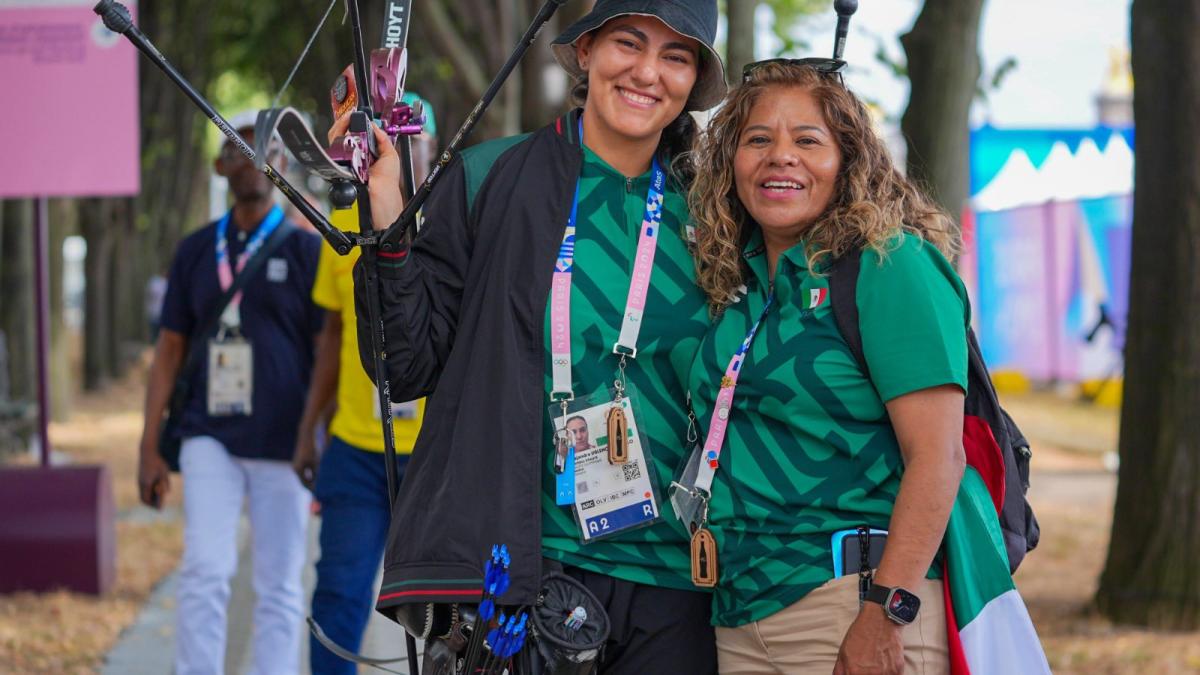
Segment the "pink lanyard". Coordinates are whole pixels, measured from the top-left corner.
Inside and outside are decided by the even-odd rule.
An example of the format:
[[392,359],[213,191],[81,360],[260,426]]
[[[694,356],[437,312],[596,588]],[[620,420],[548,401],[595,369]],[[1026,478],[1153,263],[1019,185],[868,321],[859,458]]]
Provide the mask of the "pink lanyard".
[[[233,284],[234,275],[233,268],[229,261],[227,234],[232,212],[228,212],[216,225],[216,265],[219,284],[223,292]],[[284,219],[283,210],[278,206],[274,206],[261,223],[237,260],[237,272],[241,273],[247,262],[258,250]],[[222,317],[222,323],[231,328],[240,326],[240,314],[239,307],[242,294],[240,290],[230,301]]]
[[706,494],[711,494],[711,487],[718,465],[729,423],[735,391],[745,357],[774,300],[773,290],[769,295],[762,311],[728,364],[715,403],[703,449],[703,456],[698,468],[695,487],[702,489]]
[[[620,334],[612,352],[623,358],[637,358],[636,345],[641,326],[652,273],[663,209],[666,176],[655,156],[652,163],[652,178],[646,201],[646,205]],[[553,402],[564,402],[574,399],[571,365],[570,295],[574,262],[575,236],[579,202],[579,183],[578,181],[571,211],[555,266],[551,290],[551,345],[553,386],[550,397]],[[579,122],[579,134],[582,143],[582,121]]]

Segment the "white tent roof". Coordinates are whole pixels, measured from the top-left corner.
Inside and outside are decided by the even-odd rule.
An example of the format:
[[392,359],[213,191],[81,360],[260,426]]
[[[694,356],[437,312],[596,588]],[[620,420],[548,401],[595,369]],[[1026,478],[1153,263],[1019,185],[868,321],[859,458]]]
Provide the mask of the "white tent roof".
[[972,206],[978,211],[994,211],[1050,201],[1069,201],[1111,195],[1129,194],[1132,190],[1133,152],[1119,132],[1109,137],[1104,153],[1100,151],[1095,142],[1089,138],[1084,139],[1073,154],[1062,140],[1054,143],[1046,158],[1038,168],[1034,166],[1026,152],[1021,149],[1014,150],[997,175],[972,198]]

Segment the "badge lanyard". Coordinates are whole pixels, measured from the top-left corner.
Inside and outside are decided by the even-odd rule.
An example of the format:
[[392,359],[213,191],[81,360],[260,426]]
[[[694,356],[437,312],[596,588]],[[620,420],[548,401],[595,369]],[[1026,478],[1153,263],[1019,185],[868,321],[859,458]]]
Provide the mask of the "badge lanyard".
[[[217,222],[216,235],[216,264],[218,279],[222,291],[226,290],[233,284],[234,270],[229,261],[227,234],[232,211],[229,211]],[[241,273],[247,262],[258,250],[283,220],[284,216],[283,210],[277,205],[271,209],[247,244],[243,252],[237,258],[237,272]],[[222,329],[238,329],[240,325],[240,312],[239,308],[242,292],[238,291],[230,301],[221,316]]]
[[[744,360],[755,337],[774,301],[774,294],[772,289],[759,316],[732,357],[725,371],[716,400],[693,485],[679,485],[688,492],[692,498],[699,501],[698,517],[688,525],[692,535],[691,542],[692,574],[694,584],[701,587],[714,587],[718,578],[715,540],[706,526],[708,515],[708,500],[728,428],[734,395]],[[682,517],[681,509],[677,507],[677,513]]]
[[[609,421],[610,462],[621,463],[628,460],[625,417],[620,402],[624,395],[626,358],[637,358],[637,343],[649,289],[663,208],[666,175],[655,156],[652,162],[652,177],[648,194],[620,333],[612,351],[620,357],[618,378],[614,382],[616,393]],[[574,399],[571,360],[570,296],[573,271],[580,186],[578,180],[571,211],[555,266],[551,291],[551,310],[552,400],[561,404],[565,428],[568,402]],[[568,457],[574,453],[574,441],[568,438],[569,446]],[[582,144],[583,127],[580,119],[579,136]]]

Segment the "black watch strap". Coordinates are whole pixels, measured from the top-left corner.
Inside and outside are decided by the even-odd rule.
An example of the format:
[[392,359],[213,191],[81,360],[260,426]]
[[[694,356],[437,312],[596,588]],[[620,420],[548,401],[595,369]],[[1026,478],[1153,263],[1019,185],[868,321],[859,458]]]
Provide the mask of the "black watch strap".
[[886,616],[892,621],[901,625],[906,625],[911,623],[915,620],[921,604],[918,597],[905,589],[897,587],[891,588],[873,583],[866,593],[865,600],[882,606]]
[[864,600],[885,606],[892,589],[888,587],[873,583],[867,590]]

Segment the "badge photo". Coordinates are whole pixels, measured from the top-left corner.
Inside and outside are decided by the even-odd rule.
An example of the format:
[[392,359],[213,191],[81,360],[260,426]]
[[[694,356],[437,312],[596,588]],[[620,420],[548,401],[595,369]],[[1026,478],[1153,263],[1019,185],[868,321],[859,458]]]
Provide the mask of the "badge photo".
[[[573,400],[569,406],[553,405],[547,411],[554,424],[556,503],[572,508],[582,542],[594,541],[655,523],[661,518],[660,500],[657,493],[652,455],[638,429],[636,407],[629,396],[618,400],[622,423],[610,426],[615,404],[610,391],[592,398]],[[614,442],[610,429],[615,429],[625,437],[619,443],[623,461],[612,462],[611,453]]]
[[253,352],[249,342],[240,338],[210,340],[208,350],[207,407],[208,414],[214,416],[250,415],[253,411],[252,405],[253,383]]

